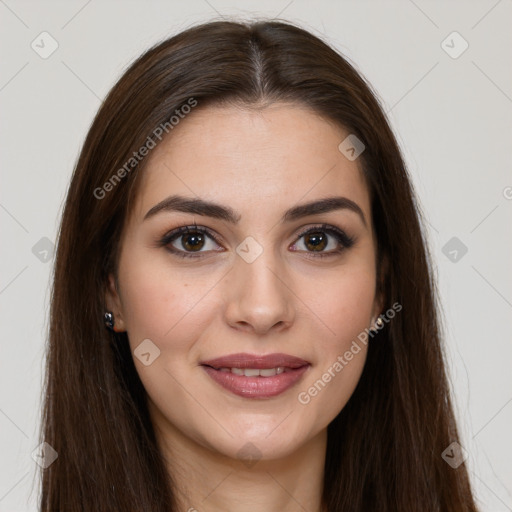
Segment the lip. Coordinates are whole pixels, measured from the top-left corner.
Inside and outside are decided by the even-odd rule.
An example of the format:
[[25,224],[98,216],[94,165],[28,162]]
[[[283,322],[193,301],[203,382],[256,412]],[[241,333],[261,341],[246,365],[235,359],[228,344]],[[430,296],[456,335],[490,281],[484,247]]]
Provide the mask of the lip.
[[307,361],[297,357],[281,353],[276,353],[264,355],[242,353],[238,353],[201,362],[201,364],[215,368],[220,368],[224,367],[233,368],[252,368],[256,369],[273,368],[280,366],[294,369],[311,364]]
[[[234,394],[245,398],[262,399],[274,397],[283,393],[298,382],[311,365],[308,361],[297,357],[279,353],[264,355],[255,355],[240,353],[205,361],[201,363],[205,371],[215,382]],[[220,368],[238,368],[245,369],[249,368],[258,369],[272,368],[285,367],[286,371],[282,373],[267,377],[248,377],[234,374],[230,372],[221,371]]]

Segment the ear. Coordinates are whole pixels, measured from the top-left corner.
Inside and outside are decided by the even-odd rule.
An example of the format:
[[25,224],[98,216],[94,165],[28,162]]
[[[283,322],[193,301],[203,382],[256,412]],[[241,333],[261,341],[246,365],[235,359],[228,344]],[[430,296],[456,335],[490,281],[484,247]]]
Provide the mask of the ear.
[[376,298],[375,296],[373,311],[372,309],[372,314],[371,325],[375,325],[376,322],[380,315],[383,314],[384,306],[383,294],[381,293],[377,293]]
[[108,278],[108,283],[105,298],[105,300],[108,310],[112,312],[114,316],[114,332],[122,332],[126,331],[126,328],[124,319],[123,310],[114,275],[111,273]]
[[374,303],[374,307],[372,313],[372,322],[373,324],[376,320],[383,312],[385,304],[385,287],[386,277],[388,273],[389,266],[389,262],[387,257],[385,256],[380,263],[377,273],[376,293]]

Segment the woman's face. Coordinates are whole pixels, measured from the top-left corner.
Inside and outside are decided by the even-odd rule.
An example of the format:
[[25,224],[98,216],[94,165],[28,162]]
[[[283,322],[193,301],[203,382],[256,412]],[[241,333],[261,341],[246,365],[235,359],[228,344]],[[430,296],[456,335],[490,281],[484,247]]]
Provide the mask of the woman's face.
[[[139,188],[136,205],[127,222],[121,242],[117,291],[111,279],[106,301],[115,314],[117,329],[126,329],[136,368],[148,395],[150,414],[158,432],[170,439],[182,439],[232,458],[240,458],[248,448],[254,458],[275,459],[291,454],[323,432],[348,401],[360,377],[366,357],[366,344],[354,343],[381,311],[376,295],[376,250],[372,227],[369,194],[357,160],[348,159],[337,147],[350,134],[299,105],[278,103],[257,111],[229,106],[195,109],[152,151]],[[189,226],[189,233],[175,231]],[[326,197],[334,200],[321,206]]]

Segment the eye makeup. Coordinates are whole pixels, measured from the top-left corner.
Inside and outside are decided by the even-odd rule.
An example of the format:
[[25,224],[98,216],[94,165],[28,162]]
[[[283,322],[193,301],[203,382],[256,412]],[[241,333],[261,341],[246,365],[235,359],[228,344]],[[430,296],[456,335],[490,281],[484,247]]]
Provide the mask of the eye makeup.
[[[202,251],[186,250],[183,239],[196,240],[196,244],[205,244],[207,239],[211,240],[221,247],[221,242],[214,232],[207,227],[195,225],[182,226],[172,230],[164,235],[158,242],[158,247],[163,247],[174,255],[184,258],[203,258],[205,253],[211,253],[213,250]],[[355,242],[355,238],[348,235],[342,230],[334,226],[327,224],[322,224],[314,226],[310,226],[306,229],[302,230],[297,236],[297,240],[292,246],[296,246],[300,239],[309,236],[315,239],[317,244],[322,244],[325,240],[325,235],[334,239],[338,244],[338,248],[326,252],[313,250],[312,251],[292,249],[295,252],[305,253],[309,258],[319,258],[332,257],[338,255],[345,250],[353,246]],[[172,244],[181,238],[183,249],[179,249]],[[213,249],[214,252],[221,252],[220,250]]]

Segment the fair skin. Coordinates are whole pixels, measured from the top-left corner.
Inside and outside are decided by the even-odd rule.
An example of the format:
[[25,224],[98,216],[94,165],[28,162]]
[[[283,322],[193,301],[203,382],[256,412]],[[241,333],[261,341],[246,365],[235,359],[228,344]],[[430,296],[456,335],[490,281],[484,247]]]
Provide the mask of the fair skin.
[[[136,356],[133,360],[147,393],[151,419],[178,493],[180,510],[258,512],[320,511],[328,426],[349,400],[361,375],[366,357],[366,345],[333,377],[332,366],[382,311],[382,304],[376,294],[376,251],[368,192],[358,161],[350,161],[337,148],[348,132],[299,105],[278,103],[257,110],[231,106],[199,108],[184,119],[152,152],[140,184],[135,205],[122,235],[116,285],[112,275],[106,301],[115,318],[117,330],[126,330],[132,352],[147,338],[161,353],[147,367]],[[201,361],[240,352],[254,354],[285,353],[308,361],[307,370],[292,387],[269,399],[239,396],[221,386],[206,373]],[[172,194],[214,202],[234,210],[239,219],[237,223],[205,215],[163,209],[145,218],[147,212]],[[282,221],[283,214],[292,207],[340,195],[360,208],[342,208]],[[206,228],[217,237],[217,241],[204,234],[198,244],[197,234],[179,235],[164,247],[157,242],[177,227],[195,225]],[[235,249],[247,246],[247,236],[255,239],[262,252],[250,263]],[[330,367],[332,379],[305,403],[299,400]],[[332,225],[354,239],[351,247],[344,246],[320,224]],[[194,256],[186,259],[172,253],[168,247]],[[252,463],[241,459],[241,453],[252,454]],[[325,243],[315,250],[319,233]],[[310,227],[313,234],[299,236]]]

